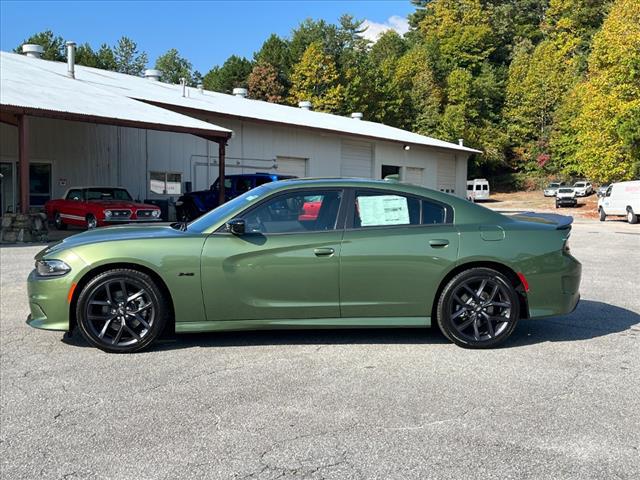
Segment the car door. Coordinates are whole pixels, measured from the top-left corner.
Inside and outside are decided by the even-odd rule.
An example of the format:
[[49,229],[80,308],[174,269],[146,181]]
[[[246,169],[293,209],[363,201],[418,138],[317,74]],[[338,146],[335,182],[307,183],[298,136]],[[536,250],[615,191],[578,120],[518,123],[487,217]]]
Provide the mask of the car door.
[[345,231],[342,245],[340,283],[342,317],[430,317],[432,301],[444,272],[456,261],[459,243],[458,234],[453,224],[453,211],[451,207],[436,201],[392,191],[376,190],[355,190],[349,197]]
[[[339,318],[339,259],[343,228],[337,228],[342,203],[343,189],[299,189],[273,195],[241,214],[239,218],[245,221],[246,234],[236,235],[222,231],[211,234],[204,243],[201,262],[202,284],[207,319],[215,321],[230,320],[294,319],[311,318]],[[317,217],[310,220],[304,218],[304,205],[309,199],[320,200],[321,206]]]
[[75,225],[85,225],[85,213],[86,215],[85,196],[86,192],[82,189],[71,189],[65,198],[63,210],[61,214],[65,222]]

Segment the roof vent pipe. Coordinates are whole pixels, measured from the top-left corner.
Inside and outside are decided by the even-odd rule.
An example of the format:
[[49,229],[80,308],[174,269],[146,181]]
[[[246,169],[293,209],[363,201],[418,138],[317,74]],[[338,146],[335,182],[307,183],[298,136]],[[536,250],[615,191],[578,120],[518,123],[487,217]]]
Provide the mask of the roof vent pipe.
[[149,80],[152,81],[159,81],[162,75],[161,71],[157,69],[146,69],[144,73],[144,77]]
[[33,44],[24,44],[22,47],[22,51],[27,57],[41,59],[44,49],[41,45]]
[[71,78],[75,78],[75,55],[76,43],[72,41],[66,41],[67,53],[67,76]]
[[204,92],[204,88],[203,83],[198,83],[197,87],[199,91],[199,93],[203,94]]
[[311,110],[312,106],[312,103],[309,101],[300,101],[298,104],[299,108],[306,110]]
[[355,120],[362,120],[363,116],[364,115],[360,112],[355,112],[351,113],[351,118]]
[[185,77],[181,77],[180,80],[180,84],[182,88],[182,97],[186,97],[186,79]]
[[463,139],[461,138],[457,140],[459,141],[458,142],[459,146],[464,146],[463,143]]
[[238,97],[245,98],[247,97],[248,91],[246,88],[234,88],[232,92],[234,96]]

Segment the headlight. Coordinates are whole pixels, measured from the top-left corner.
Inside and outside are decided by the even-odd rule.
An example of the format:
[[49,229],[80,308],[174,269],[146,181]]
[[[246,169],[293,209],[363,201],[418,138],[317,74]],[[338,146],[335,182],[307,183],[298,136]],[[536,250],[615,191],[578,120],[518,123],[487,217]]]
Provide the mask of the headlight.
[[111,217],[112,215],[112,214],[111,210],[105,210],[104,213],[105,217]]
[[66,263],[60,260],[38,260],[35,264],[35,268],[39,276],[46,277],[62,276],[69,272],[72,269]]
[[152,212],[152,216],[156,218],[160,216],[160,210],[153,210]]

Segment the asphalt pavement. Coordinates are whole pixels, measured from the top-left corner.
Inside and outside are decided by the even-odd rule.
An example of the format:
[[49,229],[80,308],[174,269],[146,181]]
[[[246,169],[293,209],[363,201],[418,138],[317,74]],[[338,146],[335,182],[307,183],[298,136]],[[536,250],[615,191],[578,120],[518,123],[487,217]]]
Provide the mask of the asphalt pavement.
[[486,351],[467,351],[447,342],[437,330],[387,330],[226,333],[191,335],[165,340],[150,351],[132,355],[110,355],[87,346],[79,337],[30,329],[24,322],[28,313],[25,280],[40,246],[5,246],[1,247],[0,394],[0,471],[2,479],[70,478],[154,479],[158,478],[317,479],[531,478],[578,479],[640,479],[640,226],[611,221],[574,224],[571,251],[583,264],[582,300],[574,314],[551,319],[522,321],[505,347]]

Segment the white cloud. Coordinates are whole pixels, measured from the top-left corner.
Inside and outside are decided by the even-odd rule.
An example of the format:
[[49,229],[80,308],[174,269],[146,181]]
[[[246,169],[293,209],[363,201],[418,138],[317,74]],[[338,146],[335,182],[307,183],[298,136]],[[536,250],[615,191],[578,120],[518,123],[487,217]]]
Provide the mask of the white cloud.
[[401,35],[405,34],[409,29],[408,19],[393,14],[388,20],[383,23],[379,23],[368,20],[364,20],[363,27],[368,27],[361,35],[365,38],[373,42],[376,42],[381,34],[389,30],[394,30]]

